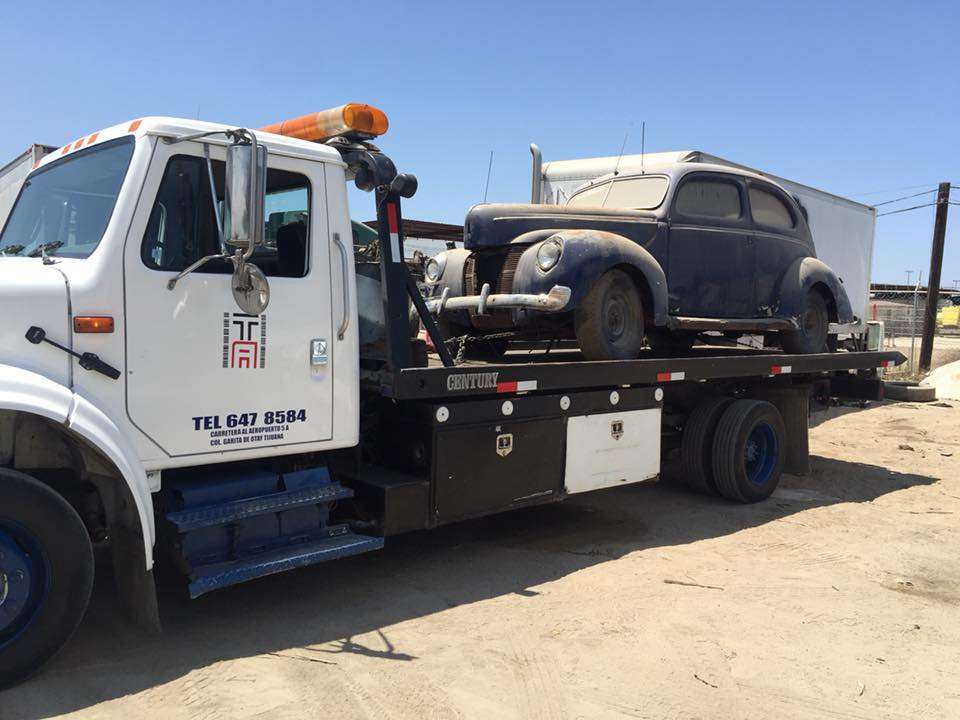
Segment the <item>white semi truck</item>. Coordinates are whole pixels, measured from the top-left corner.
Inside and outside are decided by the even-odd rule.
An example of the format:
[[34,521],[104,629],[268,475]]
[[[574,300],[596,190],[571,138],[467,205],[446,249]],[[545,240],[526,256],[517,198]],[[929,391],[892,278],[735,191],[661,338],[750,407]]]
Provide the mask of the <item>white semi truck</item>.
[[[255,130],[191,120],[153,117],[126,122],[79,138],[41,160],[22,188],[0,238],[0,686],[33,672],[67,642],[85,614],[94,577],[95,548],[113,562],[117,593],[133,619],[151,630],[161,627],[152,570],[161,552],[182,570],[191,597],[261,576],[381,548],[391,535],[658,477],[662,460],[679,463],[689,486],[742,502],[760,501],[774,491],[782,472],[806,471],[808,404],[836,396],[879,397],[876,368],[903,362],[897,352],[841,352],[800,356],[704,347],[685,358],[644,357],[626,361],[584,362],[574,350],[508,355],[496,363],[455,363],[404,262],[401,199],[415,193],[417,182],[369,142],[388,128],[384,113],[365,105],[351,104]],[[354,261],[346,183],[374,192],[379,227],[376,251]],[[357,278],[372,279],[381,296],[373,336],[360,341]],[[437,355],[428,355],[410,315],[415,314],[430,336]]]

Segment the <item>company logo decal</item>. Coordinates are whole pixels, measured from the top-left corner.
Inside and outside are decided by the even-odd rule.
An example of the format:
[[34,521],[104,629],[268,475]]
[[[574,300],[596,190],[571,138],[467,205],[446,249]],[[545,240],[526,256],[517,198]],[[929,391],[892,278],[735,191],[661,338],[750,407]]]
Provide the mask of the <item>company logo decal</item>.
[[265,368],[266,359],[267,325],[266,315],[250,315],[234,312],[223,312],[223,325],[222,368],[250,369]]
[[451,374],[447,377],[447,391],[463,391],[483,389],[496,389],[497,383],[498,372],[482,372],[478,373]]

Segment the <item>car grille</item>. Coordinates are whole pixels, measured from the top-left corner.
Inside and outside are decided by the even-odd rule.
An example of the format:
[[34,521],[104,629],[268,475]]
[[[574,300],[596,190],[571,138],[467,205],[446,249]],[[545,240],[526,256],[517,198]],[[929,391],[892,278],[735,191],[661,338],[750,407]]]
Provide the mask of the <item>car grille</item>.
[[[526,250],[526,246],[510,246],[505,249],[472,253],[467,259],[464,266],[464,295],[478,295],[484,283],[490,283],[491,294],[504,294],[513,292],[513,280],[522,254]],[[498,310],[486,316],[472,315],[471,320],[476,328],[486,329],[509,327],[512,323],[510,310]]]

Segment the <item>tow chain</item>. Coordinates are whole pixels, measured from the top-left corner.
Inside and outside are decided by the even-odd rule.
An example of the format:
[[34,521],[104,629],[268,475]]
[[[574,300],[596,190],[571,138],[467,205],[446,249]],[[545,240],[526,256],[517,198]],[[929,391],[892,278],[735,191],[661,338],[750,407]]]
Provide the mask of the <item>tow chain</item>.
[[456,336],[449,338],[444,341],[450,350],[454,360],[455,366],[464,363],[466,350],[469,345],[475,346],[491,340],[506,339],[516,338],[519,334],[515,332],[503,332],[488,335],[478,336],[466,335]]

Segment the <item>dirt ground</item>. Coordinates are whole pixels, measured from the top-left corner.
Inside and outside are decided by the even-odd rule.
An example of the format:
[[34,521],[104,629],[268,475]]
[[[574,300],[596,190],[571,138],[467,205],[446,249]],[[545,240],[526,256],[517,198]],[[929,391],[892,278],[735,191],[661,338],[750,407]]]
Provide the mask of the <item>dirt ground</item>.
[[960,473],[960,403],[887,404],[860,411],[838,411],[812,431],[812,474],[786,478],[772,500],[742,507],[652,482],[390,541],[386,551],[267,579],[188,601],[171,589],[161,595],[165,635],[148,639],[126,624],[105,580],[99,581],[91,611],[71,646],[37,676],[0,696],[0,718],[72,717],[159,720],[237,718],[519,718],[865,718],[960,718]]

